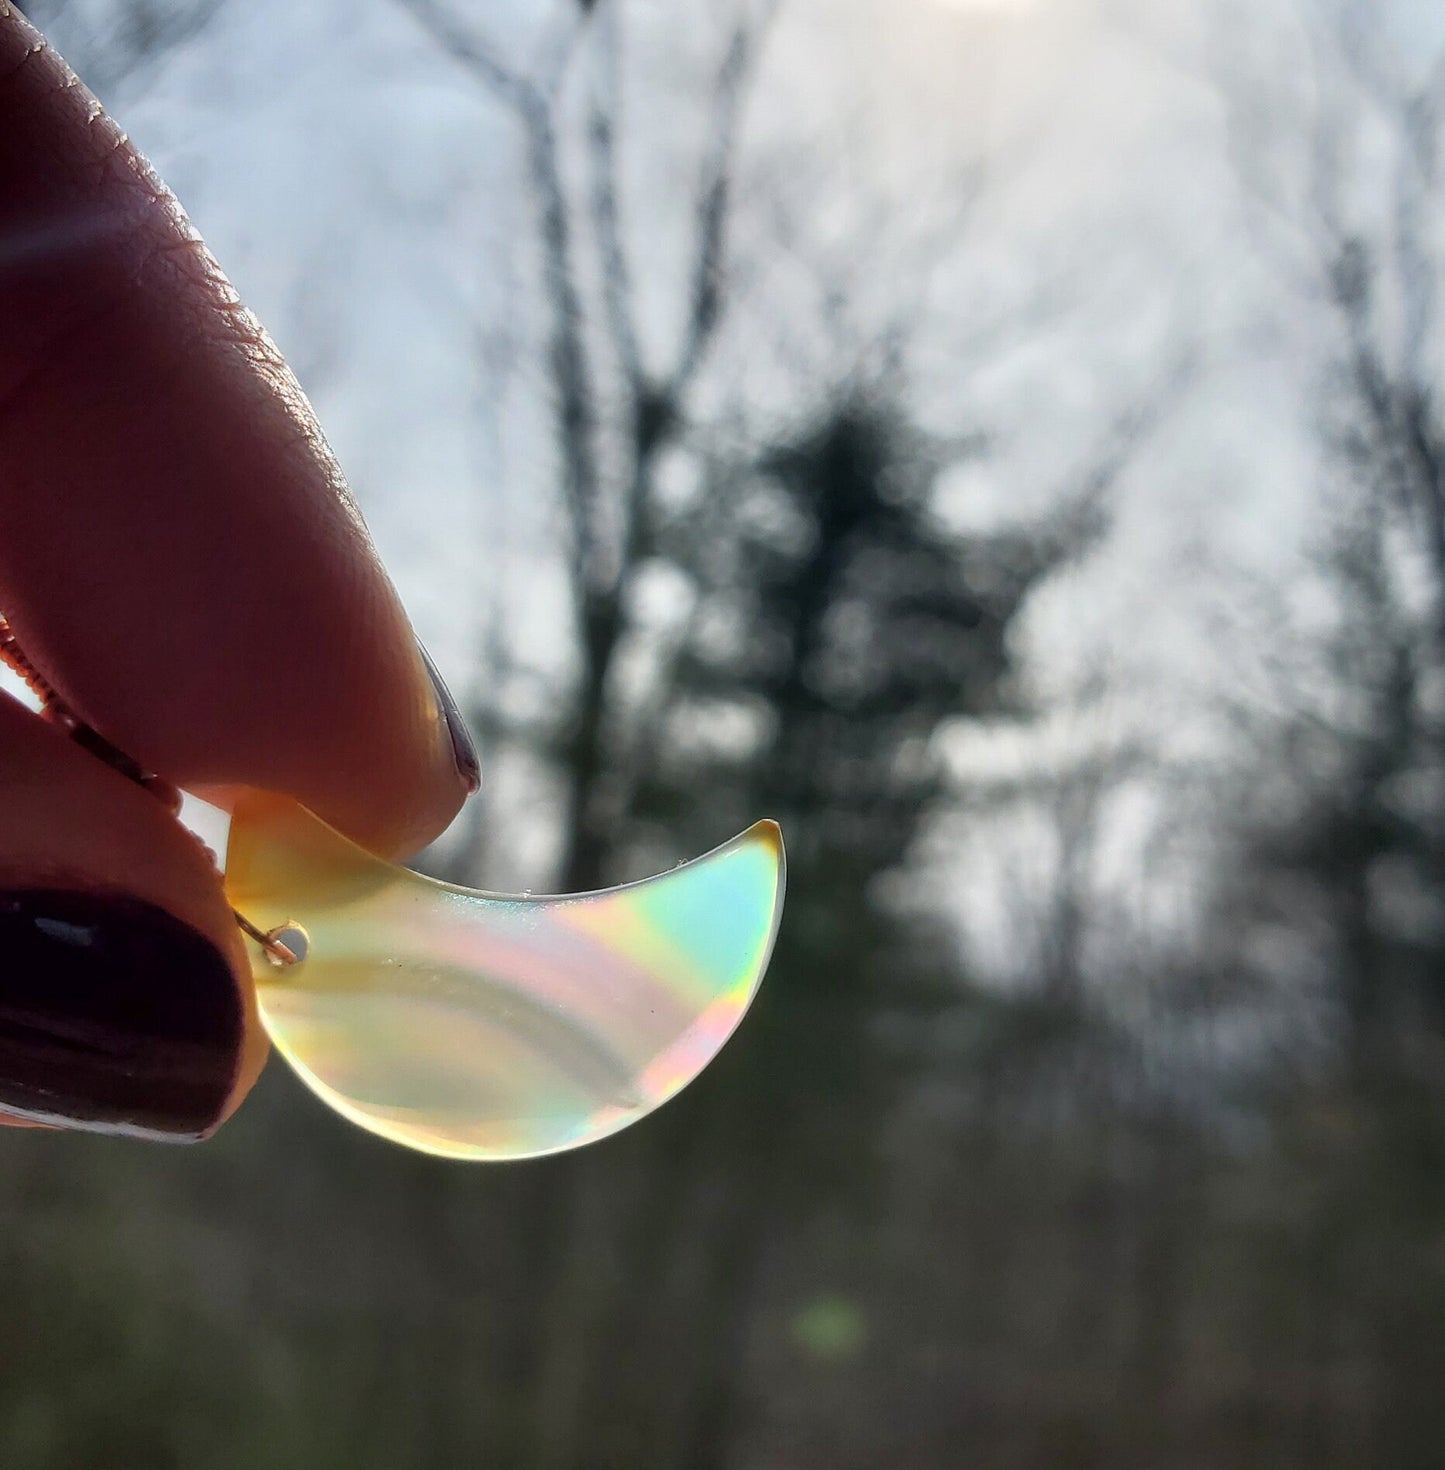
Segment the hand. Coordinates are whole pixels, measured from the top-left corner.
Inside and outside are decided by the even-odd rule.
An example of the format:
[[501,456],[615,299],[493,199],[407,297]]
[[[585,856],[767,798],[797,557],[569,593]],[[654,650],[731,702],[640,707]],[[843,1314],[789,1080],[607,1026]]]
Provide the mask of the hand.
[[[390,857],[416,849],[444,829],[477,779],[476,757],[454,705],[422,656],[304,396],[163,185],[29,24],[0,0],[0,604],[25,652],[71,711],[148,770],[223,803],[228,787],[253,786],[290,794],[363,845]],[[203,1137],[235,1109],[259,1072],[265,1052],[242,941],[210,859],[161,803],[14,700],[0,694],[0,1112],[11,1118],[150,1135]]]

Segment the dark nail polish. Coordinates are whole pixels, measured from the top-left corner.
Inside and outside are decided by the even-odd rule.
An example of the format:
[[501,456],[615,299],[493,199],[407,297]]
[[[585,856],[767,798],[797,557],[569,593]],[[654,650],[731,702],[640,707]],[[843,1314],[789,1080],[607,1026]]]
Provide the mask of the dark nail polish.
[[150,1138],[196,1139],[214,1125],[230,1093],[243,1045],[242,1003],[231,970],[221,952],[200,933],[154,905],[125,896],[52,889],[0,890],[0,1108],[29,1119]]
[[466,783],[469,794],[473,794],[480,789],[481,782],[479,757],[474,743],[461,712],[426,649],[418,640],[417,646],[436,693],[447,726],[456,764]]

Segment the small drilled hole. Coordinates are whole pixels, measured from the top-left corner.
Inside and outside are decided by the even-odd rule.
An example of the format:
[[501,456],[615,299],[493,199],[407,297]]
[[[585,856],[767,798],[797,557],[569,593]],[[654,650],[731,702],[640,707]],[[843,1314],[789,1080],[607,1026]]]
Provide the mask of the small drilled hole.
[[309,951],[309,937],[306,930],[300,925],[293,922],[289,922],[267,932],[267,941],[284,946],[294,958],[289,961],[268,947],[266,953],[268,960],[279,969],[293,963],[298,964],[305,960]]

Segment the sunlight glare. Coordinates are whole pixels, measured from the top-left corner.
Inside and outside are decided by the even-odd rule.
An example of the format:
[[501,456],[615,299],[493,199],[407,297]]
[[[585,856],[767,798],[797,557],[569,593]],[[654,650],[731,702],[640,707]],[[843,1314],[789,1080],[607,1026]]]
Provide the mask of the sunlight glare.
[[932,0],[938,8],[964,13],[974,13],[994,15],[1021,14],[1033,7],[1035,0]]

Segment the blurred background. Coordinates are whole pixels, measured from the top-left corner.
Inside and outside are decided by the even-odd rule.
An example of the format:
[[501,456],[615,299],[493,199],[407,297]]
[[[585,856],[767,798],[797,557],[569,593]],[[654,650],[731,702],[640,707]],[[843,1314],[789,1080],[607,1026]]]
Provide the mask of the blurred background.
[[314,400],[415,621],[483,741],[487,787],[422,865],[498,890],[580,888],[646,875],[772,814],[789,840],[790,900],[769,981],[720,1062],[655,1118],[583,1154],[501,1168],[407,1155],[329,1116],[274,1064],[250,1107],[201,1150],[0,1134],[0,1464],[7,1470],[432,1470],[953,1470],[1367,1470],[1440,1466],[1445,1418],[1445,313],[1441,290],[1445,12],[1427,0],[41,0],[26,7],[165,175]]

